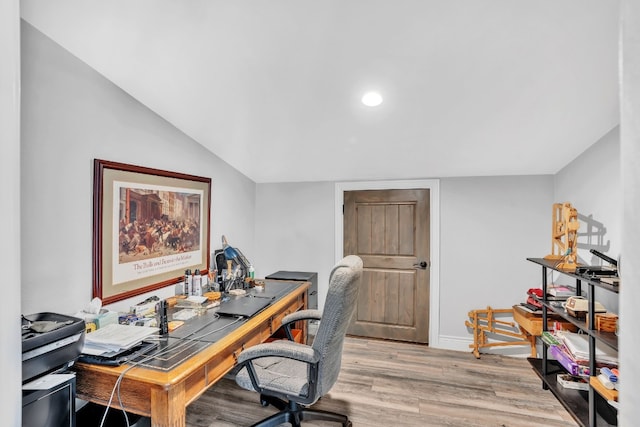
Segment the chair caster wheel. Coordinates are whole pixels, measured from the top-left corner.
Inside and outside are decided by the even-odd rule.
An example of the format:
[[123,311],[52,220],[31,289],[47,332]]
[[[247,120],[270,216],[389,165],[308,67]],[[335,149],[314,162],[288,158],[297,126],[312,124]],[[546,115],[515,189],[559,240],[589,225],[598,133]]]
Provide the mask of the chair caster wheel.
[[265,407],[269,406],[269,402],[268,401],[264,399],[260,399],[260,402],[261,406]]

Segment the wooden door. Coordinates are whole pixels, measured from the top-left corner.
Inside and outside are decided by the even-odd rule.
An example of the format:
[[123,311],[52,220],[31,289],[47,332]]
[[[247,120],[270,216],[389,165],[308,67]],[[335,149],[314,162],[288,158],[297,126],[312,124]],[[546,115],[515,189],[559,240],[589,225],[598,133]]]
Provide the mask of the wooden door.
[[406,190],[378,190],[350,191],[344,193],[344,255],[353,254],[360,256],[364,264],[364,271],[356,310],[348,330],[351,335],[424,343],[428,343],[429,315],[429,268],[430,214],[428,189],[410,189]]

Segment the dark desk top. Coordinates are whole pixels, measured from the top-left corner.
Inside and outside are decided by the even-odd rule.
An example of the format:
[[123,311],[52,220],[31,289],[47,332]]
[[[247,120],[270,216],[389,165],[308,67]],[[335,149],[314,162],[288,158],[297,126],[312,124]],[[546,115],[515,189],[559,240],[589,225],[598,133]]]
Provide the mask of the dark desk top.
[[[168,338],[159,340],[157,348],[148,354],[139,356],[130,361],[136,365],[163,371],[171,370],[211,344],[218,341],[237,329],[248,320],[247,318],[219,315],[215,307],[193,318],[186,320],[184,324],[170,333]],[[272,299],[271,304],[279,300],[299,286],[299,283],[273,280],[265,282],[264,291],[249,290],[246,295],[230,298],[247,298],[258,297]],[[173,308],[168,311],[170,320],[173,313],[181,308]],[[221,306],[226,303],[222,301]]]

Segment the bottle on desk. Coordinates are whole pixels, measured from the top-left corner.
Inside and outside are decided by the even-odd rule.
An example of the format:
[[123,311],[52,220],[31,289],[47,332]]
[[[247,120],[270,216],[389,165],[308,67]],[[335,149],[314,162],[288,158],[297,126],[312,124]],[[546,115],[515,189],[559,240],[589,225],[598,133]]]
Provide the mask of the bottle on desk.
[[209,291],[209,285],[208,274],[205,274],[201,272],[201,295],[202,295],[208,291]]
[[193,284],[192,295],[197,296],[201,296],[202,294],[202,277],[199,269],[196,269],[193,276]]
[[160,334],[164,336],[168,335],[168,324],[167,309],[167,305],[165,300],[161,300],[159,304],[159,324]]
[[209,272],[208,286],[209,288],[208,290],[217,292],[219,291],[218,276],[218,270],[216,269],[210,269]]
[[192,278],[191,271],[192,270],[188,269],[185,271],[184,290],[184,294],[188,296],[192,296]]

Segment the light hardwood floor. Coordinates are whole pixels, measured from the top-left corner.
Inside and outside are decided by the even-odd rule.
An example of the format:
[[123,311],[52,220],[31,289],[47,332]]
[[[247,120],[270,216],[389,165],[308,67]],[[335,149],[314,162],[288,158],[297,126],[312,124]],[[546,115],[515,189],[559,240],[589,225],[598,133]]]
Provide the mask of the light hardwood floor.
[[[355,426],[482,426],[511,427],[552,426],[577,426],[572,418],[548,390],[543,390],[540,381],[526,359],[484,354],[478,360],[470,353],[435,349],[421,345],[347,337],[344,348],[342,369],[338,381],[329,394],[316,403],[313,407],[347,414]],[[276,412],[275,407],[260,407],[257,394],[239,388],[232,379],[223,379],[187,408],[187,423],[188,427],[248,426]],[[327,426],[336,424],[309,422],[306,426]]]

